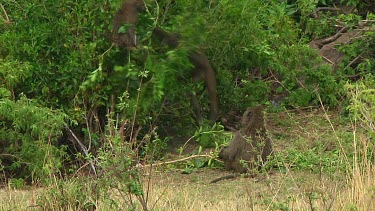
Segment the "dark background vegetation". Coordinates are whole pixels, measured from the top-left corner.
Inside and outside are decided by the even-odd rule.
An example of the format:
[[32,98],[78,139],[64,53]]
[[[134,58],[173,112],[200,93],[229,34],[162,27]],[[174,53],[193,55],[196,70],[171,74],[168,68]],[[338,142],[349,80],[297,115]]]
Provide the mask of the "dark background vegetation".
[[[123,0],[82,0],[78,1],[62,0],[3,0],[0,7],[0,167],[6,178],[21,178],[27,181],[42,181],[52,175],[65,175],[70,174],[89,161],[92,168],[86,168],[92,173],[95,162],[103,168],[110,165],[110,156],[121,154],[112,161],[126,161],[127,169],[136,157],[143,159],[160,159],[171,142],[193,135],[202,147],[217,146],[225,140],[221,134],[230,123],[220,120],[212,127],[208,122],[200,126],[196,124],[188,96],[197,88],[203,91],[203,84],[194,84],[191,80],[189,71],[191,67],[186,53],[192,49],[199,49],[207,55],[216,73],[220,115],[230,122],[230,114],[239,115],[248,107],[260,104],[268,105],[271,111],[279,111],[284,109],[323,105],[336,109],[345,115],[349,103],[345,84],[363,79],[368,86],[373,86],[375,37],[373,25],[375,4],[369,0],[300,0],[294,1],[272,0],[238,0],[234,1],[220,0],[146,0],[147,11],[140,13],[137,29],[138,48],[129,51],[112,45],[110,38],[113,17]],[[339,66],[334,69],[324,62],[317,52],[309,46],[309,42],[334,35],[343,27],[354,30],[359,28],[365,24],[360,39],[352,40],[339,48],[345,55]],[[182,35],[181,44],[176,50],[168,48],[152,38],[151,33],[155,25]],[[207,116],[208,110],[207,94],[203,92],[200,97],[203,113]],[[323,10],[314,15],[317,7],[350,8],[342,12]],[[125,144],[130,151],[122,151]]]

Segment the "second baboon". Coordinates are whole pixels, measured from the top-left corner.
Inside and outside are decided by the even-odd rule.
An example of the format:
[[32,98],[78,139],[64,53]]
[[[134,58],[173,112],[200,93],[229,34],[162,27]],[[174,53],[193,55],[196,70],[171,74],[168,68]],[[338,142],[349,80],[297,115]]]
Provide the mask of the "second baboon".
[[[135,25],[137,21],[139,12],[144,10],[145,6],[143,0],[125,0],[120,8],[115,15],[113,23],[112,41],[117,45],[122,47],[131,48],[136,47]],[[210,115],[209,119],[213,122],[217,121],[218,112],[216,82],[215,74],[205,54],[196,50],[189,53],[189,61],[193,64],[194,68],[192,72],[192,77],[194,81],[205,80],[209,96],[210,108]],[[153,31],[153,35],[170,47],[174,48],[178,47],[180,36],[179,34],[175,34],[169,33],[157,27]],[[192,100],[193,107],[196,109],[196,117],[199,123],[202,123],[202,118],[196,97],[194,94]],[[122,26],[125,30],[120,30]]]
[[[119,46],[128,48],[132,48],[136,46],[136,40],[135,25],[137,21],[139,12],[144,11],[145,7],[143,0],[125,0],[120,8],[116,13],[114,17],[113,23],[112,40],[115,44]],[[123,31],[120,30],[121,27],[125,27]]]
[[[189,59],[194,68],[192,71],[192,77],[193,81],[197,82],[202,80],[205,81],[206,87],[208,92],[210,107],[210,113],[209,120],[214,123],[217,119],[218,115],[217,88],[216,90],[216,78],[215,73],[210,64],[208,58],[204,53],[197,50],[192,50],[194,51],[189,52]],[[172,48],[177,48],[179,44],[179,41],[181,37],[178,33],[170,33],[165,31],[158,27],[155,27],[153,31],[153,35],[163,43],[167,45]],[[196,117],[199,123],[202,123],[202,118],[199,107],[197,98],[194,94],[192,97],[192,103],[196,113]]]
[[[258,106],[249,108],[245,111],[242,117],[241,122],[242,127],[239,131],[235,132],[234,136],[231,142],[227,147],[223,148],[219,154],[219,158],[224,161],[226,170],[230,171],[232,170],[237,173],[245,173],[253,169],[257,168],[265,162],[272,151],[272,147],[270,139],[268,138],[264,124],[264,119],[263,110],[262,106]],[[236,176],[226,176],[223,179],[232,178]],[[216,182],[222,179],[218,179],[211,181]]]

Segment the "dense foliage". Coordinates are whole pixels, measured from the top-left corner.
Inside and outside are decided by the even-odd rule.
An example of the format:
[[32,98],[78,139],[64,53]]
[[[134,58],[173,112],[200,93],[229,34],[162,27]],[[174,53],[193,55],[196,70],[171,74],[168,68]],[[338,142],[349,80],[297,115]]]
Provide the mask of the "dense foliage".
[[[113,147],[112,141],[138,143],[147,150],[137,153],[146,154],[148,149],[157,154],[155,148],[165,146],[164,137],[160,138],[157,133],[172,129],[178,135],[193,134],[194,130],[206,135],[205,130],[222,130],[222,126],[196,128],[188,97],[197,88],[202,90],[202,84],[193,84],[190,75],[189,51],[196,49],[206,53],[217,74],[219,105],[222,114],[232,111],[241,112],[247,107],[261,103],[271,105],[278,109],[283,106],[294,107],[323,104],[331,106],[346,105],[344,83],[373,73],[375,40],[373,30],[367,30],[362,38],[340,48],[346,55],[340,67],[334,71],[330,66],[321,64],[321,59],[308,44],[312,39],[324,38],[337,32],[332,26],[339,23],[352,29],[365,17],[373,22],[375,18],[370,12],[363,17],[354,13],[343,15],[323,13],[317,19],[311,15],[316,7],[337,4],[354,5],[359,10],[372,3],[368,1],[300,0],[295,1],[227,0],[210,1],[192,0],[170,1],[166,0],[146,1],[146,10],[140,14],[137,29],[138,47],[130,51],[112,45],[110,41],[113,16],[123,0],[109,1],[88,0],[74,1],[69,0],[19,1],[6,0],[1,3],[0,20],[0,164],[6,172],[24,177],[32,174],[38,178],[57,171],[65,155],[63,146],[79,140],[88,150],[75,142],[77,151],[84,153],[87,159]],[[152,28],[158,25],[168,31],[182,34],[178,49],[170,49],[151,37]],[[206,143],[221,136],[210,132],[208,137],[199,136]],[[202,105],[207,105],[205,94],[200,99]],[[203,106],[203,111],[207,113],[208,106]]]

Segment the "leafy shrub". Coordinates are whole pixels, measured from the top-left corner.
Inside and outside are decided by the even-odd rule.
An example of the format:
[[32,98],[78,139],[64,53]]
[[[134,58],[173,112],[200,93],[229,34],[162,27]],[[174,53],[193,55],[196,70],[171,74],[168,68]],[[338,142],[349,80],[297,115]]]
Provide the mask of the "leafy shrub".
[[[85,133],[84,141],[93,146],[92,152],[99,152],[101,147],[106,147],[107,136],[118,126],[152,128],[156,124],[172,128],[182,134],[191,134],[197,130],[187,96],[203,88],[201,83],[192,83],[190,71],[192,67],[188,58],[189,51],[198,50],[206,53],[217,73],[220,109],[224,113],[230,110],[243,110],[247,107],[264,102],[277,95],[286,96],[285,103],[295,107],[316,104],[321,100],[325,104],[336,106],[343,95],[342,85],[346,75],[371,72],[373,65],[372,51],[373,39],[371,32],[366,33],[363,40],[341,49],[351,57],[344,61],[342,70],[333,73],[328,67],[315,67],[319,62],[316,53],[307,46],[306,35],[319,37],[330,33],[331,20],[293,19],[299,11],[302,16],[307,16],[319,5],[328,5],[334,1],[297,1],[295,5],[282,1],[239,0],[234,2],[225,0],[215,1],[184,0],[180,1],[146,1],[147,10],[140,14],[137,26],[138,48],[130,51],[111,45],[109,37],[113,16],[123,1],[44,1],[31,2],[23,1],[5,1],[2,5],[11,22],[1,25],[0,40],[0,95],[2,100],[0,124],[4,125],[4,131],[17,135],[5,139],[19,142],[14,152],[25,152],[21,149],[27,146],[55,154],[60,159],[58,149],[45,147],[44,143],[54,143],[63,125],[63,121],[68,118],[78,123],[77,129]],[[171,49],[151,38],[151,29],[156,25],[182,35],[178,49]],[[220,134],[222,129],[203,126],[196,135],[201,145],[206,146],[214,144],[213,140],[224,139]],[[162,136],[146,146],[145,151],[165,146],[165,140]],[[31,115],[30,123],[23,122],[18,114],[10,112],[7,106]],[[339,16],[340,20],[350,24],[358,21],[358,16]],[[209,107],[204,93],[200,99],[203,113],[207,113]],[[350,65],[353,58],[363,55],[367,56],[354,65]],[[121,141],[133,139],[129,133],[123,132]],[[47,121],[50,127],[42,128],[40,121]],[[44,119],[41,114],[55,118]],[[149,132],[140,131],[140,137]],[[11,143],[5,143],[8,149]],[[306,26],[307,32],[301,31]],[[316,30],[323,25],[321,31]]]
[[[290,93],[287,103],[296,106],[305,106],[318,100],[318,95],[322,96],[323,102],[335,106],[340,92],[332,92],[339,86],[336,79],[328,72],[327,68],[317,68],[313,66],[319,61],[316,53],[305,44],[299,41],[299,34],[298,24],[291,17],[296,11],[294,7],[286,4],[267,3],[253,0],[255,1],[238,1],[234,3],[220,2],[212,15],[212,20],[215,24],[208,29],[207,42],[212,44],[209,51],[215,66],[219,66],[218,75],[220,100],[224,106],[235,108],[239,105],[245,107],[267,100],[271,93],[280,94],[286,92]],[[267,83],[263,82],[266,76],[278,83]],[[328,80],[321,77],[317,80],[314,75],[328,76]],[[231,29],[229,36],[227,29]],[[235,83],[241,81],[246,83]],[[319,83],[320,88],[316,89]]]
[[57,138],[61,135],[61,131],[65,124],[65,120],[68,119],[67,115],[60,111],[47,108],[41,106],[33,100],[27,99],[25,95],[15,95],[18,85],[28,79],[30,75],[30,65],[27,63],[22,63],[16,60],[1,60],[0,69],[0,79],[3,83],[0,86],[1,93],[0,98],[0,145],[1,151],[0,156],[4,171],[18,177],[33,179],[38,180],[57,172],[61,166],[61,161],[64,156],[64,149],[58,149],[56,143]]
[[104,149],[98,154],[99,161],[98,165],[102,168],[102,173],[103,177],[99,180],[101,184],[100,186],[108,190],[115,190],[115,194],[119,194],[118,196],[122,198],[124,204],[118,204],[119,208],[124,207],[132,207],[134,210],[136,205],[135,204],[131,197],[134,196],[140,201],[143,206],[147,206],[143,188],[143,184],[141,174],[141,169],[135,165],[137,162],[137,156],[131,148],[131,144],[125,144],[117,142],[116,139],[113,139],[114,146],[109,150]]
[[[7,55],[14,59],[24,62],[27,61],[30,66],[30,72],[31,76],[20,86],[28,89],[21,89],[18,93],[23,92],[29,96],[33,96],[46,105],[61,108],[69,108],[68,105],[74,97],[78,90],[79,86],[90,70],[94,69],[98,53],[97,49],[102,47],[106,40],[103,35],[109,24],[105,24],[110,22],[110,18],[107,7],[109,2],[97,1],[81,1],[79,4],[73,1],[62,1],[58,2],[54,1],[32,2],[25,1],[17,2],[7,1],[4,5],[13,24],[6,24],[2,26],[3,31],[0,35],[0,45],[6,49]],[[106,23],[102,21],[108,19]]]
[[64,150],[57,148],[56,143],[57,139],[61,134],[62,128],[64,127],[67,116],[62,112],[38,106],[36,103],[22,95],[19,100],[14,101],[7,99],[0,99],[0,116],[1,124],[0,135],[2,154],[7,156],[1,161],[5,165],[4,170],[11,172],[15,175],[26,178],[30,176],[38,180],[57,172],[61,166],[64,155]]
[[218,124],[215,124],[211,127],[207,126],[209,125],[204,125],[199,128],[199,130],[197,130],[192,138],[195,138],[199,145],[200,146],[204,148],[208,148],[217,147],[230,141],[231,139],[231,134],[224,131],[224,127],[223,126]]

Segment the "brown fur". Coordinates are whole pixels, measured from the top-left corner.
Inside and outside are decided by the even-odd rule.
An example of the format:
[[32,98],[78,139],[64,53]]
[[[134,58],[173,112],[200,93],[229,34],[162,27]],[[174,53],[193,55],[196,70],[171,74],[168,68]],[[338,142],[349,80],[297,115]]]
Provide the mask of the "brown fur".
[[[145,8],[143,0],[125,0],[120,8],[117,12],[114,17],[113,24],[112,41],[117,45],[122,47],[131,48],[135,47],[136,45],[135,25],[137,21],[139,12],[144,10]],[[124,27],[128,27],[125,33],[119,33],[119,29],[124,25],[127,25]]]
[[[205,54],[199,51],[195,50],[190,52],[189,57],[190,62],[193,64],[194,68],[192,71],[192,75],[193,81],[197,82],[202,80],[205,81],[208,92],[210,105],[210,116],[209,118],[211,122],[216,122],[218,115],[218,106],[217,97],[216,80],[215,73],[211,66],[207,57]],[[163,43],[167,44],[169,47],[176,48],[179,46],[180,35],[175,33],[169,33],[157,27],[153,31],[153,35],[159,39]],[[202,118],[200,112],[200,110],[196,96],[192,96],[192,103],[196,110],[196,114],[197,118],[200,123]]]
[[[259,166],[261,161],[263,164],[272,151],[271,140],[267,137],[266,130],[264,124],[264,119],[261,105],[257,107],[249,108],[245,111],[241,120],[242,127],[239,131],[235,132],[232,142],[230,143],[228,147],[223,148],[219,154],[219,158],[224,161],[226,170],[232,170],[237,173],[245,173]],[[244,166],[242,162],[246,162],[247,166]]]

